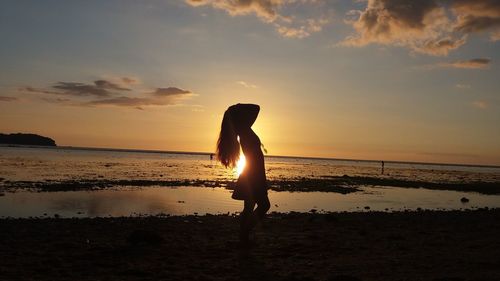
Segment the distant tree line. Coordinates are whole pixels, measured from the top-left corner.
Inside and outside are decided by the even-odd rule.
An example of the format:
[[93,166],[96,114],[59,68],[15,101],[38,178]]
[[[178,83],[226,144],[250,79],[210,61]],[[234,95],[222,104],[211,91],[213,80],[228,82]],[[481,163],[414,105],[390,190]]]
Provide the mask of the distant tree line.
[[5,144],[28,145],[51,146],[56,146],[56,144],[54,140],[50,138],[42,136],[35,134],[26,134],[22,133],[8,134],[1,134],[0,132],[0,144]]

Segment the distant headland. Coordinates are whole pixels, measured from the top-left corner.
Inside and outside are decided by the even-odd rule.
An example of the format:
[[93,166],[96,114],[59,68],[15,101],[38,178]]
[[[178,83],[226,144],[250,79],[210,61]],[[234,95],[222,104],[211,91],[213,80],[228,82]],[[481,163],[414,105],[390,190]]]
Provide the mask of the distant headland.
[[57,146],[54,140],[48,137],[41,136],[36,134],[28,134],[22,133],[8,134],[4,134],[0,133],[0,144],[4,144],[25,145],[50,146]]

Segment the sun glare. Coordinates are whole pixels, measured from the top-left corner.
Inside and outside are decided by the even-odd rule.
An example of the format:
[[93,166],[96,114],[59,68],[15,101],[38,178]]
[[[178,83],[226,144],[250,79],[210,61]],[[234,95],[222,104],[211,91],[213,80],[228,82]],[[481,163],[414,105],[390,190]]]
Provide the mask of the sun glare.
[[236,172],[238,176],[243,172],[246,162],[245,156],[242,154],[240,154],[240,157],[237,163],[236,168]]

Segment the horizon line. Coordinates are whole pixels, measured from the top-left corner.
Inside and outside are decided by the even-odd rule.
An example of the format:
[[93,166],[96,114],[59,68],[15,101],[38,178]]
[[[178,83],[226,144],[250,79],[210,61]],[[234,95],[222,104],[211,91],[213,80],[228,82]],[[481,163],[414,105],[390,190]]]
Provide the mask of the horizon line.
[[[338,158],[330,157],[303,156],[283,155],[264,155],[265,157],[284,158],[311,159],[309,160],[333,160],[340,161],[363,162],[379,162],[401,164],[437,165],[442,166],[480,167],[487,168],[500,168],[500,165],[481,164],[459,163],[450,163],[428,162],[393,160],[371,159]],[[163,150],[147,149],[121,148],[94,147],[72,146],[63,145],[51,146],[24,145],[8,144],[0,144],[0,146],[7,147],[17,147],[40,148],[55,149],[60,148],[65,149],[84,150],[103,151],[126,152],[155,153],[183,154],[188,155],[214,155],[214,152],[186,151]]]

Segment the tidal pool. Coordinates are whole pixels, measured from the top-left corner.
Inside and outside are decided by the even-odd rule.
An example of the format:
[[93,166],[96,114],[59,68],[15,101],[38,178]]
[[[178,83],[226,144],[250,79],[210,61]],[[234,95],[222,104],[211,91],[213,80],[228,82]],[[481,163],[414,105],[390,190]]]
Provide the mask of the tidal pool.
[[[0,197],[0,217],[40,217],[57,215],[63,217],[109,217],[166,214],[170,215],[209,214],[238,213],[242,208],[242,201],[231,200],[231,191],[223,188],[187,187],[121,187],[116,189],[92,191],[32,192],[27,191],[9,192]],[[492,208],[500,208],[500,195],[483,195],[477,193],[389,187],[366,187],[363,191],[349,194],[343,194],[328,192],[278,192],[270,191],[269,196],[272,206],[270,211],[283,212],[308,212],[312,210],[327,212],[382,211],[389,211],[427,209],[435,210],[442,209],[447,210],[470,209],[487,207]],[[467,198],[469,202],[460,202],[463,197]]]

